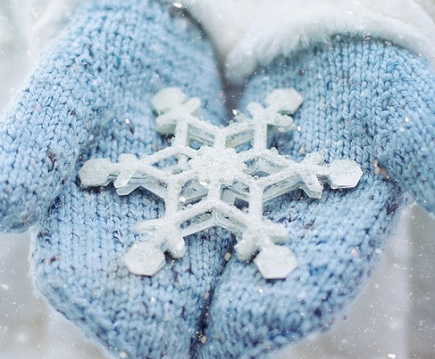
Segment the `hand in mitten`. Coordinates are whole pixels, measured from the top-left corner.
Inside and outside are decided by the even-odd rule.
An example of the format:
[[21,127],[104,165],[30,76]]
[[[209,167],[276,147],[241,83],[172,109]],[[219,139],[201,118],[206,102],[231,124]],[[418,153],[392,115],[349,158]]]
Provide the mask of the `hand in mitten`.
[[218,228],[189,239],[185,257],[165,267],[154,278],[131,275],[123,264],[122,257],[139,236],[133,229],[138,220],[158,217],[164,210],[162,203],[157,197],[139,190],[126,197],[119,197],[111,188],[87,190],[80,187],[78,170],[88,158],[106,157],[116,162],[121,153],[150,154],[167,145],[167,141],[156,133],[150,98],[163,88],[176,85],[189,95],[201,95],[205,116],[216,124],[224,119],[219,78],[213,51],[199,30],[184,15],[171,15],[172,10],[156,1],[130,0],[121,2],[109,0],[90,3],[80,10],[71,22],[71,26],[46,56],[24,89],[2,127],[0,135],[0,205],[2,230],[20,231],[42,218],[42,224],[32,252],[33,272],[37,288],[55,308],[80,327],[90,337],[98,340],[111,352],[122,358],[150,357],[189,358],[192,343],[197,343],[197,333],[205,306],[204,296],[219,277],[231,238]]
[[248,102],[255,101],[262,102],[265,96],[277,88],[295,87],[304,97],[304,102],[294,116],[296,131],[286,137],[277,137],[275,143],[280,152],[300,161],[309,153],[318,152],[323,154],[327,162],[344,158],[352,159],[362,167],[364,173],[357,188],[339,192],[326,188],[320,201],[311,199],[300,190],[273,200],[266,207],[265,214],[274,221],[284,223],[289,230],[290,236],[286,244],[296,256],[299,266],[284,280],[266,280],[257,273],[256,268],[234,258],[230,260],[215,290],[208,317],[207,342],[199,351],[201,358],[244,358],[261,357],[273,350],[298,341],[311,333],[326,330],[355,297],[382,255],[386,238],[394,227],[398,212],[406,200],[405,191],[432,213],[435,208],[434,149],[435,75],[427,62],[409,51],[379,40],[365,40],[355,37],[348,37],[302,50],[289,57],[278,57],[268,66],[258,69],[247,84],[240,108],[243,112]]
[[[312,332],[326,328],[355,295],[379,257],[395,213],[403,201],[402,190],[408,190],[417,198],[433,199],[430,178],[433,129],[427,121],[433,113],[433,76],[424,61],[405,51],[378,41],[364,42],[351,38],[306,50],[289,58],[278,59],[248,84],[243,102],[260,101],[275,88],[295,87],[306,99],[294,118],[299,130],[286,138],[277,138],[276,145],[281,152],[300,160],[308,153],[320,150],[328,162],[338,158],[352,158],[364,168],[365,173],[357,189],[346,192],[325,191],[321,200],[310,200],[300,191],[277,199],[267,205],[266,214],[273,220],[285,223],[292,234],[286,245],[297,255],[298,267],[284,280],[265,280],[252,263],[248,264],[233,257],[225,267],[224,255],[234,243],[226,231],[214,229],[186,238],[186,253],[182,258],[172,261],[153,277],[141,277],[129,273],[121,259],[139,236],[133,228],[138,221],[159,217],[164,211],[162,202],[150,193],[136,191],[126,197],[119,197],[110,187],[83,191],[76,179],[78,170],[88,158],[105,157],[116,163],[121,153],[151,154],[167,144],[155,134],[149,99],[163,87],[178,86],[190,95],[199,95],[205,101],[206,117],[216,124],[223,116],[219,95],[219,82],[210,48],[188,21],[172,17],[156,2],[131,0],[120,5],[107,1],[88,6],[77,15],[72,27],[42,64],[19,99],[0,136],[2,175],[1,205],[3,230],[20,230],[44,216],[47,207],[57,197],[42,225],[32,256],[36,284],[51,303],[92,337],[97,339],[119,357],[259,357],[274,349],[296,341]],[[199,346],[196,337],[205,330],[206,343]]]

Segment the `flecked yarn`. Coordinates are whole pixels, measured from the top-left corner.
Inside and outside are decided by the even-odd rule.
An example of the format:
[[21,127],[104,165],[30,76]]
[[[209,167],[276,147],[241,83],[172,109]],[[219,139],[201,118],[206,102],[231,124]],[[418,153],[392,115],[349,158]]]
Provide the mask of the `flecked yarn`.
[[259,69],[248,83],[240,108],[254,100],[261,102],[275,88],[294,87],[306,98],[295,117],[296,132],[275,139],[275,145],[282,152],[299,161],[307,152],[322,151],[328,161],[340,158],[354,159],[365,171],[357,189],[342,191],[325,191],[321,200],[310,200],[299,190],[268,203],[265,215],[286,224],[290,232],[289,246],[298,258],[298,268],[285,280],[264,280],[254,264],[227,255],[234,243],[232,237],[222,229],[214,228],[186,238],[187,251],[183,258],[174,260],[168,256],[167,265],[152,278],[130,275],[121,259],[139,237],[133,228],[138,221],[157,217],[164,212],[163,201],[142,189],[122,198],[111,188],[82,189],[77,179],[77,171],[87,159],[103,157],[116,161],[121,153],[149,154],[167,145],[167,140],[155,134],[154,118],[148,100],[163,87],[178,86],[189,95],[201,97],[206,118],[217,124],[224,119],[220,82],[213,52],[199,30],[182,14],[174,15],[158,2],[142,0],[108,0],[88,4],[78,13],[67,32],[58,41],[30,80],[3,124],[0,134],[0,209],[2,230],[21,230],[44,217],[32,251],[33,273],[37,287],[51,304],[92,338],[98,341],[116,358],[260,358],[313,332],[325,330],[354,298],[381,256],[385,240],[408,191],[429,210],[434,209],[434,99],[435,77],[425,61],[409,52],[382,41],[345,38],[308,48],[288,58],[279,58],[266,68]]
[[342,38],[306,49],[289,58],[278,58],[269,67],[259,68],[247,85],[240,108],[242,112],[249,101],[262,101],[274,88],[293,87],[306,98],[294,118],[297,129],[291,136],[275,138],[275,144],[280,152],[300,161],[307,153],[321,151],[328,162],[342,158],[349,158],[358,162],[365,172],[357,188],[340,192],[326,190],[321,200],[310,200],[300,191],[271,201],[265,213],[272,219],[286,224],[291,235],[288,245],[298,258],[299,265],[286,280],[265,281],[253,266],[234,259],[228,263],[216,289],[211,305],[206,333],[208,340],[199,353],[201,358],[253,358],[264,357],[273,350],[298,341],[309,334],[327,329],[355,297],[382,255],[385,241],[395,224],[396,213],[407,198],[402,194],[407,191],[429,210],[434,212],[435,168],[435,144],[434,101],[435,77],[427,62],[407,51],[382,41]]
[[[200,31],[194,28],[190,20],[183,14],[170,14],[174,9],[165,8],[157,2],[128,0],[123,2],[113,1],[95,1],[87,5],[71,21],[73,25],[52,47],[23,90],[2,125],[0,135],[0,163],[2,170],[0,177],[0,231],[21,231],[43,218],[49,205],[58,194],[69,178],[76,175],[74,167],[80,155],[91,146],[95,146],[100,138],[109,135],[104,131],[115,130],[115,121],[123,121],[132,113],[141,112],[149,126],[153,126],[154,117],[149,109],[149,100],[160,89],[170,86],[180,86],[189,96],[202,95],[205,115],[212,121],[222,120],[222,96],[213,52]],[[137,153],[145,149],[150,153],[152,145],[146,136],[154,136],[153,127],[141,134],[144,143],[141,148],[135,143]],[[132,123],[129,131],[133,132],[136,124]],[[117,156],[121,152],[117,149],[111,154]],[[126,138],[121,141],[133,141]]]
[[224,256],[232,239],[224,230],[214,229],[186,239],[188,249],[184,258],[170,263],[152,279],[130,275],[122,261],[122,256],[139,236],[133,229],[138,220],[156,217],[164,211],[163,203],[149,192],[139,190],[127,197],[119,197],[112,188],[89,190],[82,189],[77,178],[78,170],[88,158],[108,157],[115,162],[121,153],[150,154],[169,143],[155,132],[155,114],[151,111],[150,100],[163,87],[178,86],[189,95],[202,97],[204,117],[216,124],[225,119],[219,78],[214,52],[200,30],[186,17],[155,1],[132,0],[128,1],[98,1],[86,5],[72,21],[73,25],[53,47],[27,85],[2,127],[0,137],[2,174],[1,191],[2,230],[20,230],[45,215],[51,202],[48,217],[43,220],[32,254],[33,272],[37,288],[54,307],[81,328],[85,334],[101,343],[113,356],[121,358],[191,358],[190,349],[198,342],[198,330],[210,290],[223,268]]

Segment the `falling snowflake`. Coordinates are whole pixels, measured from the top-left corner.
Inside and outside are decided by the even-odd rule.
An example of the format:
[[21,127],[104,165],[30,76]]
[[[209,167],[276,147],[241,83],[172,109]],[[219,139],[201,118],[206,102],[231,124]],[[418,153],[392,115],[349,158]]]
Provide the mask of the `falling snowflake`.
[[256,255],[254,262],[265,279],[285,278],[297,265],[295,257],[289,248],[280,245],[288,240],[289,235],[285,226],[271,221],[263,216],[264,203],[300,187],[311,198],[321,198],[324,181],[333,189],[356,187],[363,172],[353,160],[337,160],[325,166],[323,156],[319,153],[308,154],[302,162],[297,163],[279,154],[275,148],[268,148],[268,135],[293,131],[293,120],[291,116],[301,105],[303,97],[293,89],[277,89],[265,98],[266,107],[254,102],[248,105],[249,116],[237,114],[235,121],[226,127],[217,127],[200,119],[200,100],[196,98],[189,99],[178,87],[161,90],[152,100],[152,106],[159,115],[156,120],[158,133],[174,135],[171,146],[149,156],[143,155],[140,159],[133,155],[121,154],[118,163],[112,163],[107,159],[93,159],[86,162],[79,174],[83,187],[105,186],[113,181],[118,195],[127,195],[139,187],[143,187],[161,198],[165,204],[165,212],[161,218],[139,222],[134,229],[144,236],[144,240],[134,244],[124,257],[124,261],[130,272],[139,275],[153,276],[165,263],[164,251],[169,251],[174,258],[181,258],[185,252],[185,237],[214,226],[221,226],[234,234],[237,241],[234,249],[239,260],[248,260]]

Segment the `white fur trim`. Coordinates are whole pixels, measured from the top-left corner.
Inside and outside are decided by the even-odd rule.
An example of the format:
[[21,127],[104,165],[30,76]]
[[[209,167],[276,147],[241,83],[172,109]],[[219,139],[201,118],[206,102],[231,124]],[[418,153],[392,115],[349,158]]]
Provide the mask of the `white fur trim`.
[[328,41],[334,34],[347,34],[378,37],[408,48],[426,57],[435,65],[435,47],[433,43],[435,38],[435,0],[380,0],[376,1],[322,0],[223,0],[216,1],[201,0],[180,0],[196,16],[217,46],[221,55],[225,56],[225,64],[228,78],[235,82],[239,82],[252,73],[258,65],[266,65],[279,55],[288,55],[292,52],[313,42]]
[[[234,48],[237,42],[239,42],[247,30],[248,24],[252,23],[256,8],[261,1],[257,0],[218,0],[214,1],[208,0],[180,0],[175,2],[181,4],[186,9],[196,18],[213,42],[221,59],[224,59],[225,55]],[[167,1],[173,4],[174,1]]]
[[[258,65],[266,65],[279,55],[289,55],[294,51],[317,41],[327,41],[335,34],[350,34],[383,38],[411,49],[427,58],[435,65],[435,0],[252,0],[161,0],[185,6],[201,24],[213,41],[225,66],[227,77],[234,82],[239,82],[252,73]],[[43,44],[63,27],[76,5],[87,0],[9,0],[16,15],[17,23],[28,41],[31,57],[37,58]]]

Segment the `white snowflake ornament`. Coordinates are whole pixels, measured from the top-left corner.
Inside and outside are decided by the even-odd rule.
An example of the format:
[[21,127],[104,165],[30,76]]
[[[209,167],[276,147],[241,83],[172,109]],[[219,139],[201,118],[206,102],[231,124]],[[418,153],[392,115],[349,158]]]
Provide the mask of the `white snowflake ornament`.
[[309,154],[299,164],[279,154],[277,150],[268,148],[268,135],[274,132],[287,132],[293,130],[293,120],[291,116],[303,102],[302,96],[293,89],[281,89],[273,91],[266,99],[266,107],[254,102],[247,105],[250,116],[238,114],[234,123],[222,128],[200,120],[200,100],[196,98],[189,99],[178,87],[161,90],[152,100],[152,106],[159,115],[156,120],[158,133],[174,135],[171,146],[149,156],[143,155],[140,159],[132,155],[122,153],[117,164],[105,159],[93,159],[86,162],[79,174],[83,187],[104,186],[113,181],[118,195],[127,195],[141,186],[160,197],[165,202],[165,213],[161,218],[140,222],[135,226],[135,230],[143,235],[143,241],[134,244],[124,257],[124,261],[131,274],[152,276],[165,265],[164,252],[169,251],[174,258],[181,258],[185,252],[184,237],[214,226],[221,226],[234,234],[237,241],[235,251],[239,260],[249,260],[255,255],[254,262],[265,279],[283,279],[297,266],[296,258],[288,247],[279,246],[290,238],[285,226],[271,221],[263,216],[263,209],[266,202],[298,188],[302,189],[311,198],[321,198],[324,183],[328,183],[332,189],[356,187],[363,173],[353,160],[337,160],[325,166],[323,156],[318,153]]

